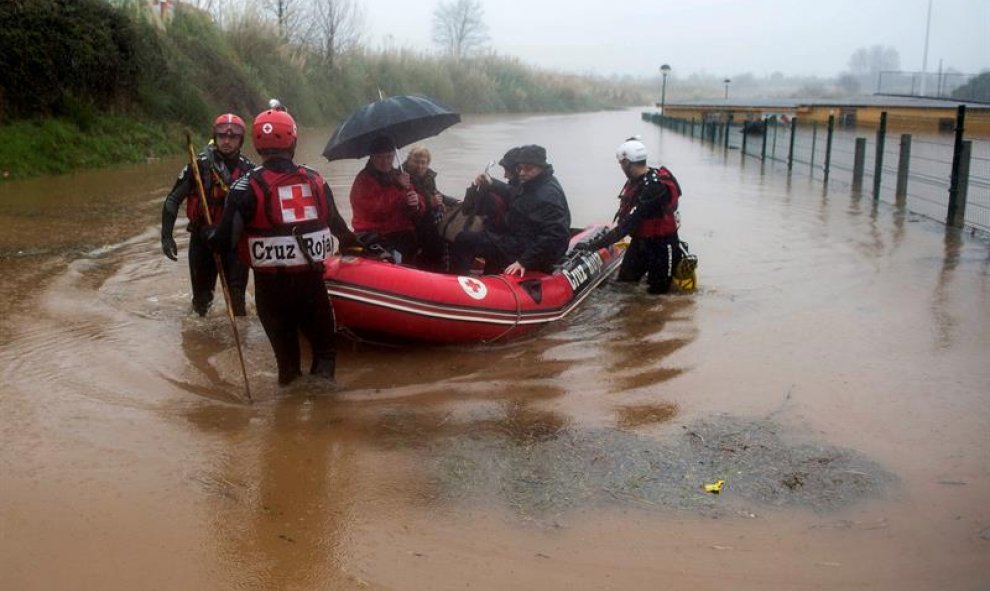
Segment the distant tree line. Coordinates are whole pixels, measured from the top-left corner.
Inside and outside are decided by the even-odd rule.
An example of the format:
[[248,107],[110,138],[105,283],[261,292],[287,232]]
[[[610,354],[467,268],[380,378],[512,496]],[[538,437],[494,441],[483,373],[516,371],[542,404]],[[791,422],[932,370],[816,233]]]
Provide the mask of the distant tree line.
[[[201,11],[181,3],[170,21],[162,26],[140,0],[3,0],[0,9],[0,123],[43,115],[85,121],[107,112],[125,113],[201,126],[217,111],[236,111],[249,116],[264,107],[269,97],[278,96],[303,122],[329,122],[379,94],[429,94],[466,112],[573,111],[642,104],[650,100],[636,84],[625,85],[590,77],[540,71],[511,58],[484,51],[483,13],[477,0],[454,0],[439,5],[434,18],[435,38],[445,49],[439,54],[401,50],[370,50],[362,43],[363,15],[355,0],[256,0],[243,4],[241,11],[218,16],[212,2],[198,1]],[[443,29],[443,24],[456,18],[466,26]]]
[[[731,87],[730,98],[769,98],[778,97],[801,98],[842,98],[868,95],[878,92],[921,95],[920,79],[925,76],[928,85],[923,95],[967,100],[990,101],[990,92],[987,88],[990,72],[976,76],[965,75],[951,68],[941,73],[900,72],[900,58],[896,49],[892,47],[876,45],[855,49],[847,62],[848,69],[833,77],[807,76],[787,76],[780,72],[774,72],[764,76],[757,76],[748,72],[725,76],[698,73],[678,75],[676,68],[667,83],[666,96],[668,103],[680,100],[723,98],[727,81]],[[654,84],[658,93],[660,83],[658,79]],[[962,85],[960,79],[971,79]]]

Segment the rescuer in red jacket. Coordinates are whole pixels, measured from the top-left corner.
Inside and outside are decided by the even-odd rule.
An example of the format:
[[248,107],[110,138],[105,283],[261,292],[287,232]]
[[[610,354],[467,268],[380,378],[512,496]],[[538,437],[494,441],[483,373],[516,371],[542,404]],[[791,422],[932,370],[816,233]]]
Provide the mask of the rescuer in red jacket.
[[317,171],[293,162],[297,140],[297,126],[287,111],[273,108],[259,114],[253,122],[252,137],[255,148],[264,162],[236,182],[228,194],[226,210],[220,224],[208,237],[210,247],[222,250],[236,244],[254,271],[255,293],[258,315],[274,350],[278,369],[278,384],[287,385],[301,375],[299,332],[308,340],[312,351],[310,373],[332,381],[335,375],[334,320],[332,308],[323,279],[323,262],[335,250],[331,236],[336,236],[344,247],[357,245],[357,241],[338,212],[329,186]]
[[678,182],[666,167],[651,168],[647,164],[647,149],[641,141],[631,138],[617,148],[617,160],[627,179],[619,196],[620,203],[615,218],[616,225],[603,236],[590,242],[576,244],[575,249],[596,250],[608,246],[631,234],[632,239],[622,261],[617,280],[627,282],[638,282],[646,275],[649,294],[664,294],[669,292],[675,267],[681,256],[678,233],[679,221],[677,210],[681,191]]
[[[201,317],[206,314],[214,298],[214,291],[218,274],[214,257],[202,239],[201,230],[207,224],[192,170],[187,163],[163,203],[161,240],[163,253],[172,260],[177,260],[177,246],[172,234],[181,204],[185,200],[190,236],[188,258],[193,295],[192,302],[193,308]],[[216,224],[223,215],[224,199],[231,184],[254,167],[253,163],[241,154],[245,133],[245,122],[236,114],[229,113],[217,116],[213,126],[213,140],[197,158],[197,163],[203,183],[212,222]],[[245,293],[248,280],[248,268],[239,260],[236,251],[230,250],[219,253],[230,291],[234,315],[245,316]]]

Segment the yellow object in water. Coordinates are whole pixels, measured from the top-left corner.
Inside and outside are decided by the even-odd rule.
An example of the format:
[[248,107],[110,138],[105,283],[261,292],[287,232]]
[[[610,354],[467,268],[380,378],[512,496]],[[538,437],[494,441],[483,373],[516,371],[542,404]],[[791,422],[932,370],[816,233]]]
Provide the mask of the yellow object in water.
[[687,253],[686,244],[682,242],[682,255],[675,267],[672,276],[674,285],[682,292],[692,292],[696,290],[697,284],[697,270],[698,261],[697,256]]
[[706,492],[714,494],[719,494],[722,490],[724,486],[725,482],[724,480],[718,480],[711,484],[705,484],[704,488]]

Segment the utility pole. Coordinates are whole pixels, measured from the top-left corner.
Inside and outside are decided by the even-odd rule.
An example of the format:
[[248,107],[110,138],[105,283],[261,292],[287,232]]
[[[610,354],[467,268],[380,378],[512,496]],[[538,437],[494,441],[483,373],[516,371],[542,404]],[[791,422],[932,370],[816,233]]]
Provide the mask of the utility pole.
[[925,40],[923,54],[922,73],[920,87],[920,96],[925,96],[926,92],[927,64],[929,45],[930,30],[932,7],[933,0],[929,0],[928,3],[927,18]]
[[666,83],[667,77],[671,70],[671,66],[667,64],[664,64],[660,67],[660,71],[662,78],[661,110],[660,108],[661,116],[665,115],[664,109],[665,105],[665,93]]

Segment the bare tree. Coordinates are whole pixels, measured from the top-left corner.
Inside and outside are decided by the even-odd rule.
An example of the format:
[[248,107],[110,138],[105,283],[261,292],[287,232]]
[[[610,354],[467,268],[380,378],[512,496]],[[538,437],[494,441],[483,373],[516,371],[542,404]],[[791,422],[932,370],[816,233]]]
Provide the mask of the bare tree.
[[483,21],[484,11],[479,0],[451,0],[447,2],[441,2],[434,11],[433,20],[433,41],[454,59],[459,60],[482,48],[488,39],[487,26]]
[[865,74],[874,75],[881,71],[898,70],[900,66],[899,54],[894,47],[888,46],[875,45],[868,48],[859,48],[851,56],[848,63],[850,70],[853,74],[861,75]]
[[307,38],[309,27],[304,25],[305,21],[306,0],[257,0],[262,11],[275,17],[280,34],[287,39],[299,40]]
[[338,56],[360,44],[363,30],[364,16],[363,10],[356,4],[355,0],[312,0],[312,28],[310,32],[311,42],[317,49],[328,67],[332,68]]
[[880,73],[884,71],[894,71],[899,70],[900,66],[899,54],[894,47],[888,46],[875,45],[870,47],[859,48],[851,56],[848,63],[851,73],[858,78],[867,86],[876,85],[879,89]]

